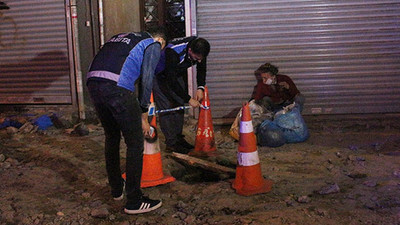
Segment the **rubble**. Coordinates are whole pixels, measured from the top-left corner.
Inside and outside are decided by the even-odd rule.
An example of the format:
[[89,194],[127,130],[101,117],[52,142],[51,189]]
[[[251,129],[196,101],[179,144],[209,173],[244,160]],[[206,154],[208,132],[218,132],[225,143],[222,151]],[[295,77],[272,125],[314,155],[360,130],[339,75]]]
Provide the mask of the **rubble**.
[[318,191],[319,194],[324,195],[330,194],[337,193],[341,190],[340,189],[338,185],[339,184],[334,183],[336,184],[334,184],[327,186],[323,187],[320,191]]
[[[124,201],[116,202],[112,200],[105,171],[104,154],[104,134],[99,123],[75,122],[69,127],[55,123],[45,131],[39,131],[33,123],[31,119],[44,114],[24,117],[11,117],[22,125],[18,128],[10,126],[0,129],[0,224],[182,224],[330,224],[337,225],[354,223],[396,225],[399,219],[400,197],[400,171],[398,154],[400,141],[398,130],[377,130],[365,132],[339,128],[331,129],[327,123],[320,129],[310,122],[311,138],[304,143],[288,144],[278,148],[257,147],[263,177],[271,178],[274,182],[271,192],[264,194],[245,197],[237,195],[234,190],[230,179],[210,180],[210,174],[198,172],[204,170],[196,167],[190,169],[162,152],[163,168],[178,180],[165,185],[142,189],[144,194],[152,198],[159,198],[163,200],[163,206],[158,210],[144,215],[130,216],[123,213]],[[218,150],[215,157],[201,159],[234,170],[236,165],[238,143],[230,138],[227,127],[214,126]],[[189,125],[184,129],[185,135],[193,144],[195,126]],[[125,155],[126,151],[121,140],[121,167],[124,171]],[[374,146],[361,146],[365,143],[379,143],[378,153]],[[348,149],[350,145],[358,146],[357,150]],[[166,147],[161,141],[161,151]],[[397,129],[395,124],[389,128]]]

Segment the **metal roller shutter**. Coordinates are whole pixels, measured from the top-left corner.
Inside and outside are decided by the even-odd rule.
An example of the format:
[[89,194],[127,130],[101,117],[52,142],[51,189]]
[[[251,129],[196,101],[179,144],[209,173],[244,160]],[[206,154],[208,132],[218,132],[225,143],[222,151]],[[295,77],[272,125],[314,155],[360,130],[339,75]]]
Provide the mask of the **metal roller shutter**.
[[212,47],[208,62],[207,84],[209,88],[210,98],[214,118],[233,117],[242,103],[250,98],[256,79],[253,72],[261,63],[270,62],[279,67],[281,73],[291,76],[299,89],[307,98],[303,114],[389,113],[400,112],[400,0],[275,0],[252,0],[248,1],[236,0],[197,0],[196,23],[198,36],[208,39]]
[[0,11],[0,104],[72,104],[70,64],[68,53],[67,30],[65,4],[65,0],[20,0],[16,1],[5,1],[10,9]]

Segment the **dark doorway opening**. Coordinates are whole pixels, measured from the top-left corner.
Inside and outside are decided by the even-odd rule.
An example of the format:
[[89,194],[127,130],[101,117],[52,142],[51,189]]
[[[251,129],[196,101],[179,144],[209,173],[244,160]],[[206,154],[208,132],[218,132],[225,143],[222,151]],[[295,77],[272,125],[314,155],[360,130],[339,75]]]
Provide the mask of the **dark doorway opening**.
[[141,1],[143,17],[142,26],[145,30],[153,28],[153,27],[162,26],[166,28],[167,36],[170,39],[187,36],[185,34],[185,11],[184,0],[143,0]]

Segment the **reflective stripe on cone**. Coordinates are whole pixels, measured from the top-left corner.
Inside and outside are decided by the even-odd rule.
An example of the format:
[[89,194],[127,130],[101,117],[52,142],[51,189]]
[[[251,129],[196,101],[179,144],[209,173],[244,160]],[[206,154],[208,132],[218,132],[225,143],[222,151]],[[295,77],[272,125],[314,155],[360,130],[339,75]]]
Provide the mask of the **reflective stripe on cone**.
[[247,153],[239,152],[237,154],[237,158],[239,167],[240,166],[252,166],[258,164],[259,164],[260,160],[259,162],[258,152],[256,151],[254,152]]
[[243,104],[241,121],[240,125],[239,142],[237,158],[236,176],[232,186],[236,191],[236,193],[242,195],[247,196],[262,193],[269,192],[272,187],[272,181],[263,179],[261,171],[260,162],[258,154],[257,147],[256,138],[253,131],[253,127],[249,108],[248,103]]
[[[162,160],[161,156],[159,142],[158,137],[155,141],[151,143],[145,140],[144,141],[143,164],[142,174],[141,179],[141,188],[151,187],[172,182],[176,180],[174,177],[168,175],[164,175],[162,165]],[[157,129],[156,122],[156,118],[154,114],[149,124],[155,129]],[[153,93],[151,93],[151,105],[154,106]],[[127,178],[125,173],[121,176],[125,179]]]

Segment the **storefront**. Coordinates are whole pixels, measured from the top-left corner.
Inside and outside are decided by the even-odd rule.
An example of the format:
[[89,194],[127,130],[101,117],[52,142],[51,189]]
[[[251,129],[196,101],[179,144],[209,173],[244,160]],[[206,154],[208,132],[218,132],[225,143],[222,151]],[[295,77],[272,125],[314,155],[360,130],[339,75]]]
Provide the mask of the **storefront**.
[[400,113],[400,0],[351,0],[347,1],[267,0],[244,1],[238,0],[197,0],[185,2],[191,4],[191,21],[187,21],[193,33],[210,41],[212,48],[208,61],[208,70],[207,81],[213,116],[217,118],[234,117],[242,102],[250,99],[256,81],[254,70],[263,63],[269,62],[279,67],[281,73],[291,76],[300,90],[307,98],[304,114]]
[[64,0],[47,0],[43,1],[31,0],[26,0],[22,1],[7,1],[6,3],[9,9],[0,10],[0,92],[0,104],[76,104],[74,78],[71,52],[71,42],[68,38],[70,32],[67,18],[66,5]]

